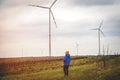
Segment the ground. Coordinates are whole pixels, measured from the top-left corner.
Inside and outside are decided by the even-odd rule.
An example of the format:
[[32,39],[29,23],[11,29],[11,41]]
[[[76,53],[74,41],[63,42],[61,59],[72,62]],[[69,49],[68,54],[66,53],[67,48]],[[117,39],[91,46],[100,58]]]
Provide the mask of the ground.
[[76,57],[72,58],[71,64],[69,70],[69,75],[68,77],[64,77],[63,70],[63,62],[62,57],[60,58],[49,58],[45,59],[44,57],[44,60],[40,58],[31,58],[27,59],[25,58],[21,60],[21,58],[19,59],[16,58],[16,60],[6,59],[8,60],[3,59],[0,61],[0,65],[5,67],[0,67],[0,80],[120,80],[120,61],[120,56],[108,56],[110,57],[106,57],[106,65],[104,68],[103,65],[102,58],[99,62],[99,64],[96,64],[96,57]]

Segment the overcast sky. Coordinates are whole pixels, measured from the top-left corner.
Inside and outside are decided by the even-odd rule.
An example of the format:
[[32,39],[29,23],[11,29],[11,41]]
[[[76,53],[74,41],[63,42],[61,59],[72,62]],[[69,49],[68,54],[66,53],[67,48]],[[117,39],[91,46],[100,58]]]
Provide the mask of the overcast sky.
[[[120,9],[120,0],[58,0],[52,8],[58,27],[57,28],[55,27],[53,19],[51,19],[52,29],[52,56],[63,56],[65,51],[65,50],[69,50],[71,55],[77,55],[76,43],[80,44],[79,45],[79,55],[94,55],[98,54],[98,36],[97,31],[91,30],[90,29],[94,28],[98,28],[102,20],[103,20],[102,30],[104,33],[106,37],[101,36],[101,53],[102,55],[102,50],[103,44],[107,49],[108,45],[111,52],[110,54],[112,54],[115,52],[120,52]],[[44,6],[45,6],[49,7],[52,3],[55,0],[0,0],[0,57],[11,57],[32,56],[48,56],[48,30],[49,24],[48,20],[49,20],[48,10],[30,6],[27,5],[32,4]]]

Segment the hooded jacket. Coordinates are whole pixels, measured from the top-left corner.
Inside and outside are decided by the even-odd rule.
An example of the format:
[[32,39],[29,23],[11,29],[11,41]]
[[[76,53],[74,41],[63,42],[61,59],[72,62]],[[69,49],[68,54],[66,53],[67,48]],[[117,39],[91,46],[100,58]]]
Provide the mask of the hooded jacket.
[[66,54],[64,57],[64,65],[65,65],[69,66],[70,64],[71,59],[70,58],[70,54]]

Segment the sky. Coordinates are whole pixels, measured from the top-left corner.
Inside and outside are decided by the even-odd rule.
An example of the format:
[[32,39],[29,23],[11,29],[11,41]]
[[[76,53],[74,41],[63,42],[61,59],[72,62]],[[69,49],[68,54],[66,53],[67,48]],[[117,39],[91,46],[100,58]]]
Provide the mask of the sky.
[[[69,50],[71,55],[81,55],[79,56],[86,55],[97,55],[98,53],[98,32],[94,30],[90,30],[90,29],[97,28],[99,27],[102,20],[103,20],[103,24],[101,28],[102,31],[104,32],[105,36],[101,35],[101,54],[103,54],[103,45],[105,49],[105,52],[109,46],[109,54],[111,54],[120,53],[120,9],[119,11],[120,5],[120,0],[57,0],[57,1],[52,8],[53,13],[58,27],[55,26],[53,19],[51,19],[52,39],[52,56],[64,56],[65,50]],[[36,7],[30,6],[28,5],[31,4],[49,7],[53,2],[55,0],[0,0],[0,58],[9,57],[29,57],[44,56],[48,56],[49,54],[49,49],[48,45],[49,41],[48,35],[49,27],[49,10]],[[76,43],[80,45],[76,48]],[[78,47],[78,54],[77,53],[77,49]]]

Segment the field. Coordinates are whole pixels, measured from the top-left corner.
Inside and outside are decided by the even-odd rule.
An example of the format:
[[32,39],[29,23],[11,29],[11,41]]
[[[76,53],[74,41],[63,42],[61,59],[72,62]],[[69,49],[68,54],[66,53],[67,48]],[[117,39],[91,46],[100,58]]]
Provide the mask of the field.
[[63,70],[63,57],[36,57],[12,58],[1,58],[0,61],[0,80],[120,80],[120,56],[116,56],[112,55],[114,56],[106,56],[106,65],[104,68],[103,63],[103,58],[104,57],[100,56],[99,61],[100,62],[96,64],[96,58],[98,57],[93,56],[85,57],[73,56],[71,60],[71,64],[69,70],[69,77],[64,77]]

